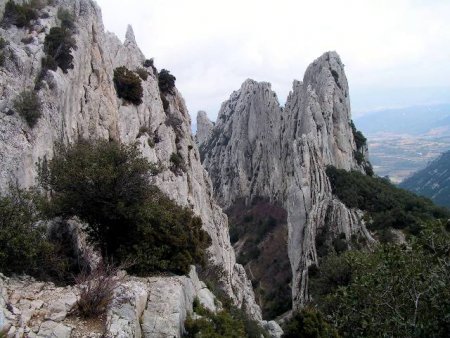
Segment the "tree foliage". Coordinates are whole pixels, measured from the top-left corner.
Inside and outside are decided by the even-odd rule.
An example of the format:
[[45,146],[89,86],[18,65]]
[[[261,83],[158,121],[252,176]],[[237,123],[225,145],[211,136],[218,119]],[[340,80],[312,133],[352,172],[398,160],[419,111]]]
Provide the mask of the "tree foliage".
[[12,0],[10,0],[6,3],[3,17],[2,24],[6,26],[15,25],[20,28],[29,26],[32,20],[37,20],[38,16],[36,9],[30,4],[26,2],[23,5],[17,4]]
[[162,93],[165,93],[174,94],[173,90],[175,86],[176,77],[169,73],[171,72],[165,69],[163,69],[159,72],[158,77],[158,82],[159,88]]
[[201,263],[205,260],[205,250],[211,241],[201,226],[201,220],[193,214],[190,209],[180,207],[163,194],[158,188],[149,184],[152,166],[141,155],[136,145],[127,146],[115,142],[82,140],[70,146],[58,146],[52,161],[40,163],[40,183],[50,193],[51,199],[49,210],[50,216],[61,216],[65,218],[76,216],[88,224],[87,230],[92,241],[98,244],[104,256],[120,264],[131,259],[136,263],[128,270],[143,275],[151,272],[168,270],[180,273],[188,272],[190,264]]
[[42,279],[51,279],[60,281],[64,272],[68,267],[65,257],[59,255],[57,246],[48,239],[45,225],[38,222],[41,217],[35,192],[21,190],[13,186],[8,195],[0,196],[0,271],[5,274],[27,274]]
[[32,128],[35,126],[42,114],[42,105],[40,100],[37,94],[33,91],[22,91],[16,98],[13,103],[15,109],[18,113],[21,116],[25,119],[29,127]]
[[389,228],[402,229],[406,229],[412,233],[418,233],[423,223],[436,218],[446,218],[450,216],[449,212],[445,209],[435,206],[429,199],[418,196],[410,192],[397,188],[385,179],[367,176],[355,171],[350,172],[329,166],[326,171],[331,184],[333,193],[348,207],[353,208],[357,208],[367,212],[369,217],[369,226],[374,230]]
[[[320,268],[320,272],[310,277],[311,285],[317,284],[321,287],[311,289],[316,302],[343,336],[356,337],[390,336],[397,337],[444,337],[450,335],[450,292],[448,288],[450,281],[450,234],[438,220],[427,225],[418,237],[413,236],[408,246],[390,245],[381,245],[372,252],[351,251],[338,256],[325,258]],[[336,278],[330,279],[327,269],[337,265],[345,267],[341,275],[346,277],[336,284]]]
[[326,322],[322,313],[314,308],[305,308],[296,312],[284,327],[284,331],[283,338],[338,338],[339,334],[330,324]]
[[[46,54],[47,61],[42,64],[50,63],[49,64],[55,63],[62,69],[64,73],[67,73],[69,69],[74,69],[73,60],[73,56],[71,51],[76,48],[76,44],[75,40],[72,36],[72,31],[65,27],[52,27],[48,35],[46,36],[44,44],[44,51]],[[49,69],[53,69],[50,66]]]
[[114,72],[114,78],[113,78],[118,97],[126,100],[136,105],[142,104],[143,90],[142,85],[140,77],[133,72],[123,66],[115,69]]

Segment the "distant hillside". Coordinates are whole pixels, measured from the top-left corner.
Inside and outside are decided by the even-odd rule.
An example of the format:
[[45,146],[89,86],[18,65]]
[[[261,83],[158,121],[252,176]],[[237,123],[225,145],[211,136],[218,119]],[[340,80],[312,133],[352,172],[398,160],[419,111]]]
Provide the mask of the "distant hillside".
[[415,172],[424,168],[428,163],[436,158],[442,153],[450,149],[450,104],[429,106],[421,106],[372,112],[355,118],[355,125],[367,136],[370,160],[373,165],[375,173],[380,176],[389,176],[394,183],[398,183]]
[[430,163],[427,167],[421,170],[401,183],[400,187],[404,188],[426,197],[430,198],[437,204],[450,208],[450,151],[448,151]]

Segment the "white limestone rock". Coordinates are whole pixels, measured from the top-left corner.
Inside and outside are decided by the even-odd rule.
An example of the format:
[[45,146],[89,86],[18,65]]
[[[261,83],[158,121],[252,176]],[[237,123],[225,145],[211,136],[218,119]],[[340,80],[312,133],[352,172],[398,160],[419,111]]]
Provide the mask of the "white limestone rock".
[[214,126],[214,123],[210,121],[205,111],[199,111],[197,114],[197,129],[195,138],[196,140],[197,145],[200,146],[204,141],[208,139],[212,130]]
[[[369,242],[373,241],[358,212],[347,208],[332,195],[330,183],[325,172],[327,164],[343,169],[364,171],[367,161],[358,163],[355,156],[356,146],[350,122],[350,106],[347,80],[339,56],[334,52],[327,52],[311,64],[305,73],[303,82],[295,81],[284,108],[281,107],[275,94],[268,83],[246,80],[238,91],[232,93],[229,100],[223,103],[215,126],[207,139],[200,146],[204,165],[211,177],[215,196],[222,207],[227,208],[240,199],[250,202],[256,197],[263,197],[282,205],[288,213],[288,251],[293,277],[292,288],[294,309],[310,299],[307,289],[307,272],[309,265],[318,263],[315,245],[316,232],[329,227],[331,236],[336,236],[343,232],[348,240],[353,233],[362,236]],[[367,149],[358,150],[367,157]]]
[[[43,30],[10,28],[0,28],[0,34],[9,42],[6,66],[0,68],[0,169],[0,192],[5,192],[10,181],[18,182],[24,188],[36,183],[36,164],[40,159],[52,157],[54,144],[58,142],[70,143],[80,138],[117,140],[128,144],[138,142],[143,154],[150,162],[159,163],[164,170],[154,178],[154,184],[179,204],[190,208],[202,218],[204,228],[211,237],[212,245],[208,250],[212,261],[224,271],[224,289],[238,307],[244,305],[256,320],[261,320],[261,313],[246,275],[241,273],[235,259],[235,255],[229,239],[227,218],[213,199],[211,182],[200,162],[200,156],[191,131],[191,121],[182,96],[175,88],[173,95],[160,93],[156,76],[151,71],[147,81],[142,81],[143,91],[143,103],[137,106],[118,98],[113,81],[113,72],[116,67],[125,66],[132,71],[142,66],[145,58],[136,43],[132,28],[128,27],[125,42],[121,42],[114,34],[104,32],[100,9],[93,0],[58,0],[55,7],[47,6],[48,18],[39,20]],[[72,51],[74,58],[74,68],[65,74],[60,70],[48,72],[38,93],[43,105],[43,113],[36,126],[31,129],[17,113],[10,115],[16,95],[25,89],[33,89],[40,69],[45,34],[59,22],[56,16],[58,6],[68,9],[75,17],[77,49]],[[170,158],[173,152],[180,154],[186,165],[186,171],[172,172]],[[37,35],[32,45],[26,45],[20,40],[29,34]]]

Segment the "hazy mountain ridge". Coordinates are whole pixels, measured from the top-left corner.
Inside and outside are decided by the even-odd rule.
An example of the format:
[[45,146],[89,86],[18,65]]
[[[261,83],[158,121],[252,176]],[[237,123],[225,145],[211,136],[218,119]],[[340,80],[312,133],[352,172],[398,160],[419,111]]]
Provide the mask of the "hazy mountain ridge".
[[415,172],[423,168],[431,161],[450,148],[450,104],[442,104],[441,105],[421,106],[373,112],[365,115],[356,117],[355,122],[368,138],[368,144],[370,152],[370,159],[374,167],[374,171],[381,176],[389,176],[393,182],[398,183]]
[[429,198],[433,200],[436,204],[450,208],[450,151],[447,151],[431,162],[423,169],[415,173],[411,176],[407,178],[399,185],[400,187]]

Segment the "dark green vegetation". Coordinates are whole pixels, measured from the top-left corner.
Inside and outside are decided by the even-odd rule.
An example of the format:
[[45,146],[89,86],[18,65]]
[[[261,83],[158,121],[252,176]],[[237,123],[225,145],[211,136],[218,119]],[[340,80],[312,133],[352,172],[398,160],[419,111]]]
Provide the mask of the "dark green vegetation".
[[209,246],[210,240],[208,235],[201,227],[201,219],[195,216],[190,209],[180,207],[168,198],[156,187],[148,183],[152,167],[140,154],[136,146],[126,146],[114,142],[100,141],[93,142],[81,141],[68,147],[60,146],[56,149],[53,159],[40,165],[40,175],[41,185],[48,191],[51,198],[47,211],[51,217],[59,216],[65,218],[76,216],[88,224],[87,231],[91,240],[99,246],[104,257],[120,264],[131,260],[135,263],[127,270],[140,275],[160,271],[171,271],[184,274],[188,272],[189,265],[205,262],[205,249]]
[[2,24],[2,25],[7,27],[10,25],[14,25],[20,28],[24,27],[28,27],[31,23],[31,21],[38,19],[38,14],[35,7],[33,5],[36,1],[30,3],[26,2],[22,5],[16,4],[14,1],[10,0],[6,3]]
[[123,66],[115,69],[114,72],[114,78],[113,78],[118,97],[128,101],[136,105],[142,104],[143,90],[141,80],[139,76],[135,73]]
[[291,307],[291,271],[287,251],[287,212],[282,208],[262,199],[255,199],[250,205],[246,205],[243,201],[239,201],[226,211],[230,224],[230,239],[235,248],[237,256],[237,262],[243,265],[252,283],[257,301],[262,309],[263,318],[272,319],[288,311]]
[[44,42],[44,51],[46,55],[41,59],[41,70],[35,81],[35,90],[39,90],[41,87],[41,82],[47,74],[48,70],[56,71],[58,67],[65,73],[74,68],[72,51],[77,48],[75,39],[72,37],[75,32],[75,17],[67,10],[59,8],[57,16],[61,23],[60,27],[52,27]]
[[24,118],[30,128],[33,128],[42,114],[42,105],[40,100],[37,94],[33,91],[22,91],[16,98],[13,103],[14,108],[20,116]]
[[63,27],[52,27],[48,35],[46,36],[44,44],[44,51],[46,54],[45,60],[42,62],[43,66],[47,66],[49,70],[50,69],[56,71],[56,65],[62,69],[64,73],[67,73],[69,69],[74,69],[73,61],[73,57],[71,53],[71,50],[76,48],[75,40],[72,36],[72,32],[68,29]]
[[[214,293],[219,299],[223,306],[223,310],[214,313],[203,307],[198,298],[194,299],[193,306],[194,312],[201,317],[194,319],[190,316],[186,319],[185,324],[186,333],[183,337],[188,338],[268,338],[267,333],[260,327],[256,321],[250,319],[244,310],[238,308],[233,305],[231,300],[221,291],[216,289]],[[209,286],[213,291],[214,287]],[[207,280],[207,282],[211,283],[211,280]]]
[[175,83],[176,79],[168,70],[164,69],[163,69],[159,72],[158,77],[158,83],[160,91],[165,94],[167,93],[172,94],[174,94],[173,90],[175,86]]
[[147,70],[143,68],[140,67],[136,69],[136,72],[143,81],[146,81],[148,78],[149,74]]
[[288,323],[285,325],[284,330],[283,338],[336,338],[340,337],[336,329],[333,328],[330,324],[326,322],[322,313],[314,308],[308,308],[308,307],[296,312]]
[[330,255],[322,260],[320,268],[310,271],[310,288],[314,302],[324,314],[329,323],[334,325],[343,337],[376,337],[380,336],[399,337],[448,337],[450,333],[450,290],[448,286],[450,282],[450,236],[448,224],[438,221],[427,223],[418,236],[412,236],[407,245],[380,245],[372,252],[348,251],[341,255]]
[[9,43],[2,37],[0,37],[0,67],[3,67],[5,64],[6,58],[7,53],[6,48]]
[[70,264],[67,250],[63,247],[63,243],[53,239],[47,233],[45,224],[37,222],[43,218],[39,206],[39,197],[34,191],[25,191],[12,187],[9,194],[4,196],[0,196],[0,271],[6,275],[17,274],[27,274],[43,280],[52,280],[56,282],[63,282],[69,280],[69,274],[77,270],[70,271]]
[[444,153],[438,158],[432,162],[425,168],[419,171],[404,181],[399,185],[400,187],[411,191],[418,194],[432,199],[437,204],[445,207],[450,208],[450,152]]
[[175,173],[180,173],[180,171],[185,171],[185,163],[183,157],[178,153],[172,153],[170,157],[171,166],[170,169]]
[[426,221],[428,221],[438,218],[448,218],[450,214],[447,210],[436,206],[428,199],[416,195],[407,191],[398,188],[385,179],[367,176],[355,171],[348,172],[344,170],[340,170],[333,167],[327,167],[327,174],[331,183],[333,193],[347,206],[351,208],[357,208],[366,212],[366,216],[369,228],[381,232],[382,230],[392,228],[405,230],[412,234],[418,234]]
[[354,151],[354,157],[358,164],[360,165],[364,165],[364,169],[366,173],[370,176],[373,176],[374,172],[373,171],[372,165],[367,161],[369,160],[365,159],[364,153],[367,146],[367,140],[362,133],[362,132],[357,130],[355,126],[353,121],[350,121],[350,126],[352,130],[353,137],[356,145],[356,151]]

